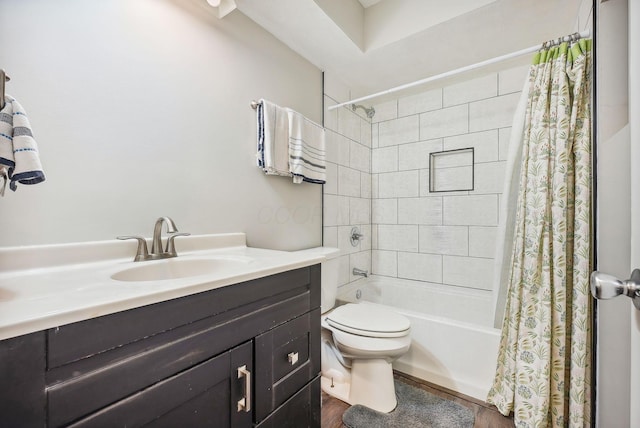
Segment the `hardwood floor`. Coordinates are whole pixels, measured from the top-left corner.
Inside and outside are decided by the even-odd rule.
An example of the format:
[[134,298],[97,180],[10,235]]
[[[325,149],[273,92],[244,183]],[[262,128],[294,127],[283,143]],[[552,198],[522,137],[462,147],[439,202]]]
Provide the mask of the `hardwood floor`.
[[[479,400],[424,381],[398,372],[394,372],[394,376],[403,382],[427,391],[437,396],[445,398],[460,404],[471,409],[475,415],[475,421],[474,428],[514,428],[513,419],[502,415],[492,406]],[[342,419],[342,414],[351,406],[322,392],[322,405],[321,424],[322,428],[343,428]]]

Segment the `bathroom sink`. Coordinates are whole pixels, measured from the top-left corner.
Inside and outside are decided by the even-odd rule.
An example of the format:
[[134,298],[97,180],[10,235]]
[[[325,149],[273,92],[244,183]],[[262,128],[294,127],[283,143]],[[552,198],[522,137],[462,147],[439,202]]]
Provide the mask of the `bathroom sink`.
[[110,276],[113,280],[132,282],[172,280],[196,276],[214,274],[218,272],[246,265],[251,260],[244,258],[220,258],[190,259],[170,258],[170,259],[148,262],[143,262],[138,266],[119,271]]

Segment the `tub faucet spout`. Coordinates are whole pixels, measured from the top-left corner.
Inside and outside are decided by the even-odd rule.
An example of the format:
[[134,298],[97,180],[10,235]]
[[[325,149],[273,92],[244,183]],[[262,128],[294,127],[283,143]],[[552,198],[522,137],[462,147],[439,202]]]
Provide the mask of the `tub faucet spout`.
[[362,270],[354,267],[352,271],[352,274],[358,276],[362,276],[366,278],[368,277],[368,271],[366,270]]

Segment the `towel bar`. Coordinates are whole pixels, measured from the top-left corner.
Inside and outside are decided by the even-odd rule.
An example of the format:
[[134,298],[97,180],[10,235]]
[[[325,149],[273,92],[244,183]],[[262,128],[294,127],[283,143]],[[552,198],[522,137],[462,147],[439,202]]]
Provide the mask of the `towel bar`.
[[0,69],[0,109],[4,108],[5,104],[5,83],[6,81],[10,81],[10,77],[6,75],[5,71],[2,69]]

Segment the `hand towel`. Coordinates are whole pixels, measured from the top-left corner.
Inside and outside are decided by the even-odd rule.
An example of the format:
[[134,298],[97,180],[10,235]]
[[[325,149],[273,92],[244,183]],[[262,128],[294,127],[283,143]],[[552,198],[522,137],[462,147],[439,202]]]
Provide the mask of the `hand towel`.
[[4,182],[0,192],[1,196],[4,192],[4,187],[6,180],[10,180],[10,188],[15,191],[18,183],[25,184],[36,184],[45,180],[44,174],[39,156],[36,142],[33,135],[29,121],[23,108],[13,97],[5,96],[5,106],[0,112],[0,177]]
[[300,183],[303,181],[313,183],[324,184],[326,180],[325,137],[325,132],[322,126],[310,120],[301,114],[288,108],[289,136],[289,169],[293,176],[294,183]]
[[289,134],[288,115],[286,109],[268,101],[261,99],[257,105],[257,109],[258,165],[267,174],[272,175],[291,176],[289,169],[289,153],[288,149],[289,139],[288,132]]

